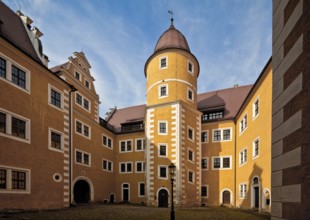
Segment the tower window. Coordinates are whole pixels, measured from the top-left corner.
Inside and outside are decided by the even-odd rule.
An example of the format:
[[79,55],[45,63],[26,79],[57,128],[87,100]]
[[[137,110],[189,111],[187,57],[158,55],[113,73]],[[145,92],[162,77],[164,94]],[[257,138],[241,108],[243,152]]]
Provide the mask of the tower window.
[[167,68],[168,64],[168,62],[167,57],[161,57],[160,60],[160,69],[162,69]]
[[192,89],[188,88],[187,91],[187,99],[191,101],[195,100],[194,99],[194,95],[192,94],[194,94]]
[[168,95],[168,85],[161,85],[160,87],[159,85],[159,89],[158,93],[159,91],[159,95],[160,99],[162,97],[167,97]]
[[194,66],[192,62],[188,61],[188,69],[187,69],[189,73],[193,74],[194,72]]

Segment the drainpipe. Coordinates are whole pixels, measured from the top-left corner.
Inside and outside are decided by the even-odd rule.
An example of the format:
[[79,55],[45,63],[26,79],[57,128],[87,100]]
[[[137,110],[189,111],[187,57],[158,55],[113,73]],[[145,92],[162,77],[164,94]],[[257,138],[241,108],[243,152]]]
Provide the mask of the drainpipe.
[[78,90],[72,85],[70,85],[69,98],[69,207],[71,207],[73,206],[72,201],[72,105],[71,100],[72,92],[74,92]]
[[235,129],[235,138],[234,143],[235,141],[234,146],[234,195],[235,193],[234,198],[234,206],[236,209],[236,200],[237,196],[236,187],[236,167],[237,163],[236,160],[236,156],[237,140],[237,126],[236,121],[234,121]]

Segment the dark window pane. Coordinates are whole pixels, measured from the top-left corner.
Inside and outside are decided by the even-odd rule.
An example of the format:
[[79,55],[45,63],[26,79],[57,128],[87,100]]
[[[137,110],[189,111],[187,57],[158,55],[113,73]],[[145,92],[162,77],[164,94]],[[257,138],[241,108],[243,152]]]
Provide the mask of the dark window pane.
[[6,178],[6,170],[2,169],[0,169],[0,189],[6,189],[6,181],[7,183]]
[[12,135],[17,137],[24,138],[26,137],[26,122],[22,120],[18,119],[14,117],[12,117]]
[[51,146],[57,149],[61,149],[61,135],[53,132],[51,134]]
[[6,78],[6,60],[5,60],[1,58],[0,59],[0,77]]
[[12,172],[12,189],[26,189],[26,174],[25,172],[13,171]]
[[12,82],[17,85],[23,88],[25,88],[26,82],[26,73],[18,68],[16,66],[12,65]]

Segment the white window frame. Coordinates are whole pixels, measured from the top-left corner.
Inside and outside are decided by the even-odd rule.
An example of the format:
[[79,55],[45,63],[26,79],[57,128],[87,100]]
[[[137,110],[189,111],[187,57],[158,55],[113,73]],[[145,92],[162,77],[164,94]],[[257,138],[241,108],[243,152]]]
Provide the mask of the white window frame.
[[[133,139],[128,139],[126,140],[120,140],[119,143],[119,151],[120,153],[124,153],[133,152],[133,147],[134,149],[133,143]],[[125,151],[122,151],[121,148],[121,142],[125,142]],[[131,150],[128,150],[128,144],[129,140],[131,143]]]
[[[158,143],[158,157],[167,158],[168,156],[168,144],[164,143]],[[160,152],[161,154],[160,149],[161,146],[165,146],[166,150],[166,155],[161,155]]]
[[[22,168],[9,166],[1,165],[0,163],[0,169],[2,169],[6,170],[6,189],[0,189],[0,194],[2,193],[9,194],[7,193],[14,194],[30,194],[31,192],[31,170],[29,169]],[[26,189],[12,189],[12,171],[23,172],[27,173],[26,174]]]
[[[227,142],[232,141],[232,128],[230,127],[226,128],[222,128],[212,129],[212,141],[213,143],[222,142]],[[217,141],[219,140],[214,140],[214,131],[218,131],[218,130],[222,132],[220,132],[221,134],[221,140]],[[229,140],[225,140],[223,139],[224,137],[224,130],[230,130],[230,138]]]
[[[82,82],[82,75],[79,71],[75,70],[74,73],[74,79],[79,81]],[[79,77],[79,78],[76,77],[78,73]]]
[[202,138],[201,139],[201,143],[204,144],[209,143],[209,130],[202,130],[201,133],[201,137],[202,137],[202,133],[204,133],[205,132],[207,136],[207,141],[202,141]]
[[[255,159],[259,157],[260,153],[260,146],[261,140],[260,142],[260,137],[258,137],[254,139],[252,143],[252,159]],[[258,141],[258,153],[259,154],[255,155],[255,142]]]
[[[190,74],[194,75],[194,63],[188,59],[187,66],[187,70],[189,74],[190,72]],[[189,70],[189,64],[193,65],[192,66],[192,71]]]
[[203,157],[201,158],[201,162],[202,164],[202,160],[206,159],[207,161],[207,168],[203,168],[201,164],[201,168],[202,172],[204,170],[209,170],[209,157]]
[[[6,133],[4,133],[0,132],[0,136],[1,136],[12,139],[18,141],[30,144],[31,142],[31,120],[15,113],[14,113],[2,108],[0,108],[0,112],[6,114]],[[12,117],[14,117],[25,122],[25,138],[23,138],[17,137],[12,135]]]
[[[159,120],[161,121],[158,121],[158,126],[157,131],[158,129],[158,135],[168,135],[168,122],[163,120]],[[161,123],[165,123],[166,125],[166,132],[165,133],[161,133],[160,130],[160,125]]]
[[[190,102],[194,102],[195,96],[194,98],[194,93],[193,89],[189,88],[187,88],[187,100],[192,101]],[[192,94],[192,99],[189,98],[189,92],[193,93]]]
[[[104,134],[102,134],[102,146],[103,146],[111,150],[113,150],[113,139],[110,137]],[[107,141],[107,144],[103,143],[103,138],[105,137]],[[111,147],[108,146],[109,139],[111,142]]]
[[[188,169],[187,175],[187,179],[188,183],[193,184],[195,183],[195,172],[192,170]],[[190,181],[190,173],[192,173],[192,181]]]
[[[58,110],[63,111],[64,109],[64,93],[60,90],[50,84],[48,84],[48,104],[52,107]],[[60,107],[56,106],[53,103],[52,105],[51,98],[51,94],[52,94],[51,90],[54,90],[60,94],[61,98],[60,103]]]
[[209,192],[209,185],[203,184],[205,185],[201,185],[201,189],[202,187],[206,187],[206,194],[208,195],[204,196],[201,195],[202,198],[208,198]]
[[[55,129],[49,127],[48,132],[48,149],[54,151],[62,153],[64,152],[64,136],[63,132],[61,132]],[[61,137],[61,149],[58,149],[51,146],[52,142],[51,137],[52,139],[52,132],[55,133],[59,134]]]
[[239,198],[241,199],[245,199],[247,198],[246,194],[247,196],[248,187],[247,189],[247,184],[245,183],[240,183],[239,186]]
[[[195,129],[189,126],[187,126],[187,139],[191,141],[192,142],[196,141],[195,140]],[[190,138],[189,134],[191,129],[192,133],[192,138]]]
[[[88,112],[91,112],[91,101],[88,99],[84,97],[86,96],[81,95],[79,92],[75,92],[75,104],[81,108]],[[82,98],[82,104],[77,103],[76,98],[77,100],[77,95],[81,96]],[[84,107],[85,101],[85,100],[88,101],[88,109]]]
[[[252,105],[252,119],[254,120],[259,116],[260,110],[260,101],[259,96],[257,96]],[[255,114],[255,110],[256,102],[258,102],[258,112],[259,113]]]
[[[168,170],[168,166],[166,165],[158,165],[158,179],[163,179],[167,180],[169,175]],[[166,170],[166,177],[162,177],[160,176],[160,172],[161,168],[165,168]]]
[[[231,170],[232,168],[232,156],[230,155],[226,155],[228,156],[213,156],[212,159],[212,170]],[[223,165],[223,159],[226,158],[230,158],[230,167],[228,168],[224,168]],[[220,168],[214,168],[214,159],[216,158],[220,158]]]
[[[145,138],[138,138],[136,139],[135,140],[135,150],[136,152],[140,152],[145,151],[145,147],[146,143],[145,140],[146,142]],[[140,149],[138,149],[138,141],[141,141],[142,145],[142,148]]]
[[[88,139],[91,139],[91,127],[87,124],[77,119],[75,119],[75,133],[79,135]],[[77,132],[77,129],[76,122],[78,122],[82,124],[82,133]],[[86,125],[89,129],[89,134],[87,137],[84,133],[84,128]]]
[[[136,161],[135,164],[135,172],[138,173],[144,173],[145,171],[145,162],[143,161]],[[137,170],[139,162],[140,163],[142,164],[142,171],[139,171]]]
[[[113,166],[113,162],[104,158],[102,160],[102,170],[105,171],[113,173],[113,169],[114,171]],[[104,163],[105,160],[107,163],[107,167],[109,167],[108,165],[110,162],[111,166],[111,170],[107,169],[104,169],[103,163]]]
[[[5,60],[6,60],[6,78],[0,77],[0,80],[2,80],[5,82],[18,89],[29,94],[31,93],[31,72],[27,69],[10,58],[1,53],[0,52],[0,57]],[[19,86],[12,82],[12,65],[16,66],[16,67],[25,72],[25,78],[26,82],[25,84],[25,88],[23,88]]]
[[[145,197],[146,195],[146,187],[145,182],[138,182],[138,197]],[[144,195],[141,195],[140,186],[142,183],[144,186]]]
[[248,159],[248,148],[246,147],[242,149],[239,153],[239,167],[240,167],[247,163]]
[[[133,168],[134,170],[133,166],[133,162],[129,161],[131,162],[126,161],[128,162],[119,162],[119,172],[120,174],[124,174],[133,173]],[[123,173],[121,170],[121,165],[124,164],[125,164],[125,170]],[[131,171],[128,171],[127,166],[127,164],[131,164]]]
[[[189,148],[188,151],[188,157],[187,158],[189,162],[194,163],[195,161],[195,154],[194,150],[193,150]],[[192,154],[192,159],[191,161],[189,157],[190,155],[190,151]]]
[[[168,56],[163,56],[159,58],[159,68],[160,70],[165,69],[169,68],[168,67]],[[166,59],[166,66],[163,66],[162,68],[161,64],[161,60],[164,60],[162,59]]]
[[[246,112],[243,116],[239,123],[239,134],[240,136],[243,132],[244,133],[248,126],[248,113]],[[246,121],[245,119],[246,117]]]
[[[158,97],[161,98],[159,99],[168,97],[169,92],[168,94],[169,90],[168,92],[168,84],[161,84],[163,85],[159,85],[158,88]],[[166,95],[161,95],[161,88],[162,88],[165,87],[166,89]]]
[[[83,151],[79,149],[75,149],[75,164],[81,165],[84,166],[91,167],[91,154],[87,152]],[[82,153],[82,162],[78,162],[77,159],[76,153],[78,152]],[[84,163],[84,155],[88,155],[89,159],[89,164]]]

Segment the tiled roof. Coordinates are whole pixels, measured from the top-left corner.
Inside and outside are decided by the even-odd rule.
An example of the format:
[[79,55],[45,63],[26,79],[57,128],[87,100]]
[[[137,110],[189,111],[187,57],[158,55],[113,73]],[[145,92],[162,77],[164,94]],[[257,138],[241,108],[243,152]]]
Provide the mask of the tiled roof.
[[112,116],[109,118],[108,123],[114,127],[114,131],[117,133],[121,132],[121,124],[126,123],[128,123],[138,121],[144,121],[146,109],[146,105],[137,105],[139,106],[134,106],[126,108],[120,109],[116,109]]
[[36,52],[30,39],[23,23],[19,16],[15,13],[1,1],[0,2],[0,36],[4,38],[14,45],[29,56],[40,63],[42,63]]
[[231,119],[235,118],[236,115],[242,104],[244,100],[247,96],[253,85],[248,85],[246,86],[241,86],[220,90],[199,94],[197,98],[197,102],[198,110],[202,112],[206,111],[207,112],[219,110],[224,110],[224,116],[221,120]]
[[[224,116],[221,120],[234,119],[244,100],[248,94],[252,87],[252,85],[246,85],[248,86],[243,86],[214,91],[203,93],[198,95],[198,110],[202,112],[205,111],[209,111],[224,110]],[[146,105],[139,105],[137,106],[133,106],[126,108],[121,109],[117,109],[109,119],[108,123],[114,127],[114,131],[117,133],[121,132],[121,124],[134,122],[137,121],[144,121],[146,112]]]

